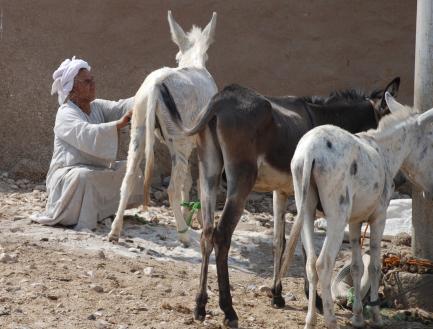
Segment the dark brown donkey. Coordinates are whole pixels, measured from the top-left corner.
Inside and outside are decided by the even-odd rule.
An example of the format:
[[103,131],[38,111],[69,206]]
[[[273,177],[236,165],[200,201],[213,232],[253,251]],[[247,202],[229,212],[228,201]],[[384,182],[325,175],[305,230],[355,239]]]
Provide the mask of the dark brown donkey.
[[[388,112],[383,97],[385,91],[375,91],[368,96],[354,90],[333,93],[328,97],[265,97],[247,88],[237,85],[230,85],[214,96],[207,107],[198,116],[192,128],[188,129],[182,126],[179,113],[168,89],[161,86],[160,90],[167,108],[167,120],[170,120],[187,135],[198,134],[198,146],[200,187],[203,223],[201,241],[202,263],[199,292],[196,298],[195,318],[204,320],[207,300],[207,282],[208,264],[211,251],[215,248],[219,293],[219,304],[225,315],[224,324],[230,327],[237,327],[238,317],[232,305],[230,290],[227,259],[233,232],[244,209],[248,194],[253,190],[261,192],[273,191],[274,229],[274,282],[272,304],[277,307],[284,307],[284,300],[281,295],[282,287],[275,285],[275,278],[280,269],[282,253],[285,241],[285,222],[284,217],[288,196],[293,195],[290,163],[297,144],[303,134],[314,127],[324,124],[334,124],[354,133],[376,127],[379,118]],[[223,168],[227,179],[227,193],[225,205],[219,222],[214,228],[214,214],[217,189]],[[385,89],[395,96],[399,86],[400,79],[396,78]]]

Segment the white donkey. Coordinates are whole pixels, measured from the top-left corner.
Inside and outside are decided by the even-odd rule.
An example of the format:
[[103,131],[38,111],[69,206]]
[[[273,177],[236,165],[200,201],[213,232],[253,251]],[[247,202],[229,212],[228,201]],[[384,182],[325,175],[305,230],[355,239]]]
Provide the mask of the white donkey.
[[[360,295],[360,284],[363,271],[360,243],[361,226],[362,222],[369,222],[371,231],[370,246],[371,261],[368,270],[371,281],[370,303],[373,313],[372,324],[377,327],[382,325],[379,307],[378,293],[380,273],[380,246],[385,224],[386,212],[393,190],[393,178],[400,168],[412,182],[428,193],[433,193],[433,171],[431,165],[433,161],[433,129],[429,123],[433,122],[433,109],[421,114],[409,107],[402,106],[387,93],[386,101],[392,114],[383,118],[380,122],[378,129],[353,135],[335,126],[319,126],[304,135],[298,145],[291,163],[296,203],[299,212],[291,232],[284,255],[284,259],[279,280],[286,272],[294,252],[296,242],[302,227],[302,238],[307,254],[306,272],[310,285],[307,316],[305,328],[313,328],[316,320],[315,303],[317,283],[319,279],[322,292],[324,315],[327,328],[339,328],[334,313],[330,286],[335,260],[341,245],[346,224],[349,224],[352,253],[351,271],[354,285],[355,299],[353,306],[352,326],[363,327],[362,302]],[[320,201],[328,224],[326,239],[317,259],[313,243],[313,224],[316,207]]]
[[127,170],[121,186],[121,196],[118,210],[109,235],[109,241],[118,241],[123,225],[123,216],[126,205],[134,184],[133,175],[138,169],[144,149],[146,158],[146,165],[144,173],[144,209],[149,203],[149,192],[153,168],[154,156],[154,132],[158,134],[168,146],[172,162],[171,180],[168,189],[169,200],[173,209],[180,241],[185,245],[189,244],[188,226],[185,221],[186,211],[181,210],[181,200],[187,200],[192,184],[188,161],[195,144],[195,137],[185,137],[178,132],[174,132],[175,127],[164,116],[165,111],[161,111],[161,107],[170,107],[175,103],[182,119],[190,122],[198,112],[206,106],[210,99],[217,91],[216,84],[204,65],[207,59],[207,51],[214,39],[217,14],[214,12],[211,20],[203,31],[195,25],[187,35],[183,30],[174,20],[170,11],[168,11],[168,21],[173,42],[179,46],[179,53],[175,56],[178,63],[178,68],[161,68],[149,74],[139,89],[136,94],[132,119],[131,136],[127,161]]

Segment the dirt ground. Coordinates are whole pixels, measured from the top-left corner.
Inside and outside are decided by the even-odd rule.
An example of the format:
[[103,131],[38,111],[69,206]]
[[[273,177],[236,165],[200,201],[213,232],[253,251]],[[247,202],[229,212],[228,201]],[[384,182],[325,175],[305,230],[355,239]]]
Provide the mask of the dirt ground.
[[[194,321],[192,316],[200,271],[199,230],[191,230],[192,242],[190,248],[184,248],[177,243],[173,217],[165,201],[155,203],[148,213],[141,212],[137,209],[129,210],[124,235],[119,244],[113,245],[107,241],[106,236],[109,230],[110,221],[102,222],[95,231],[77,232],[71,229],[46,227],[31,222],[28,215],[43,208],[46,197],[43,186],[26,181],[13,181],[7,177],[0,177],[0,328],[10,329],[65,328],[166,328],[221,328],[223,314],[218,306],[218,292],[214,259],[211,260],[208,288],[209,294],[208,315],[203,323]],[[306,311],[306,300],[302,291],[302,261],[298,250],[294,265],[283,282],[286,305],[285,309],[273,309],[263,287],[270,287],[272,280],[272,238],[271,199],[270,195],[253,194],[233,238],[229,261],[231,283],[235,309],[238,313],[240,328],[303,328]],[[385,320],[386,328],[433,328],[420,322],[408,322],[395,319],[395,311],[387,309]],[[341,328],[349,328],[350,311],[335,307]],[[337,268],[347,259],[348,244],[344,244]],[[323,242],[323,234],[317,234],[317,247]],[[324,326],[323,317],[319,316],[317,329]]]

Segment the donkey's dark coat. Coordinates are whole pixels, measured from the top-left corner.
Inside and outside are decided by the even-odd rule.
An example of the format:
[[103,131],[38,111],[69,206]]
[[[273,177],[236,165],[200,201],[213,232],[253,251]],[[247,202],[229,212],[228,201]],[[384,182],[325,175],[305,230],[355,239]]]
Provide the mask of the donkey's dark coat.
[[[375,91],[369,96],[353,91],[334,93],[327,98],[315,97],[306,98],[296,97],[266,97],[239,85],[230,85],[214,96],[206,109],[199,114],[193,127],[189,129],[184,128],[178,116],[175,104],[166,104],[172,121],[189,136],[198,132],[198,149],[203,225],[201,248],[203,258],[199,292],[196,299],[195,318],[204,319],[207,300],[207,277],[209,257],[214,247],[215,249],[220,298],[218,303],[225,314],[225,324],[231,327],[237,327],[238,316],[232,306],[229,282],[227,259],[233,232],[243,211],[248,194],[253,190],[260,191],[274,191],[274,271],[273,304],[280,307],[284,306],[284,300],[281,295],[282,285],[275,286],[275,278],[281,266],[281,257],[285,239],[284,216],[288,196],[293,194],[290,163],[298,142],[306,132],[316,126],[330,124],[340,126],[354,133],[376,127],[378,119],[387,112],[387,108],[381,108],[383,92]],[[227,198],[219,223],[214,227],[214,212],[216,195],[221,173],[224,168],[227,179]],[[395,78],[385,89],[396,95],[399,84],[399,78]]]

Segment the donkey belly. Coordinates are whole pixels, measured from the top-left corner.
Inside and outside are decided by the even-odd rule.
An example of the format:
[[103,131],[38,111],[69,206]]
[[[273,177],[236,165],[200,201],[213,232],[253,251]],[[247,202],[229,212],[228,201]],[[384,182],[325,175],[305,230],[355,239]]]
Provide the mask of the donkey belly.
[[293,195],[293,186],[291,173],[279,170],[273,167],[262,159],[260,157],[257,162],[258,168],[258,173],[256,181],[253,190],[257,192],[268,192],[272,191],[277,190],[284,192],[290,195]]

